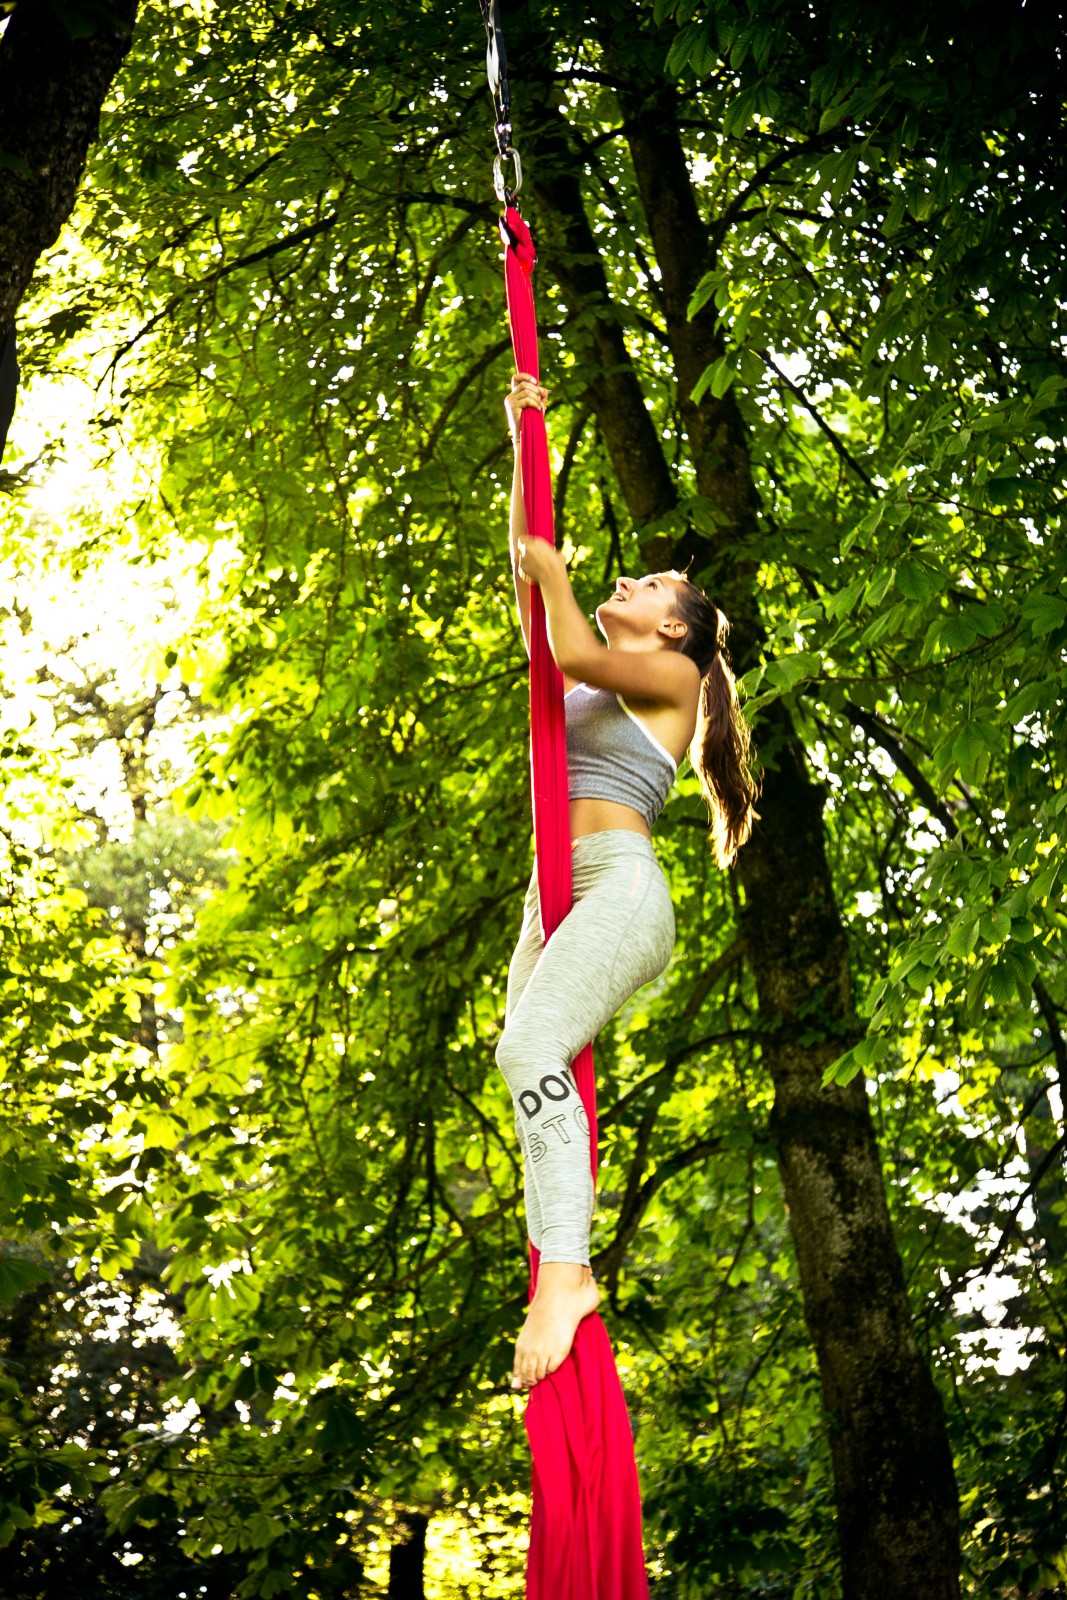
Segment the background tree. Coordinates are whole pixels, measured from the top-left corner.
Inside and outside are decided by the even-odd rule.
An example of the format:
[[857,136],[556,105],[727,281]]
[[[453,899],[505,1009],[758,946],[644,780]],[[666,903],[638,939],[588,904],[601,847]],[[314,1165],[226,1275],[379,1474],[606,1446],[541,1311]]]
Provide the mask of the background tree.
[[[89,147],[97,133],[102,104],[129,48],[137,9],[136,0],[117,0],[109,9],[90,0],[20,0],[6,11],[0,45],[0,454],[8,431],[16,381],[14,330],[16,312],[42,253],[52,247],[73,208]],[[72,314],[69,308],[53,331],[61,338],[70,332]]]
[[[731,613],[766,772],[762,829],[735,876],[712,873],[693,784],[681,784],[658,831],[684,934],[664,982],[635,1000],[601,1050],[605,1140],[598,1258],[639,1429],[654,1583],[661,1595],[948,1595],[959,1591],[953,1445],[964,1506],[964,1588],[973,1595],[1050,1592],[1063,1575],[1061,1330],[1063,1143],[1062,697],[1067,611],[1058,525],[1063,453],[1063,325],[1053,286],[1064,226],[1056,36],[1021,10],[936,8],[913,25],[850,5],[675,8],[662,3],[602,14],[532,7],[508,22],[518,126],[537,207],[541,309],[555,376],[558,510],[577,585],[591,607],[612,570],[690,559]],[[158,494],[138,511],[147,542],[196,537],[219,551],[210,603],[228,649],[209,689],[232,723],[207,738],[185,803],[228,818],[241,865],[174,967],[171,996],[187,1032],[136,1178],[144,1235],[171,1254],[167,1284],[184,1302],[178,1398],[212,1412],[213,1428],[137,1440],[109,1502],[132,1527],[165,1486],[184,1522],[187,1552],[240,1554],[244,1594],[358,1585],[380,1495],[424,1513],[512,1492],[526,1469],[512,1400],[498,1388],[523,1289],[514,1143],[491,1059],[512,920],[527,868],[522,660],[502,559],[507,446],[497,405],[506,380],[480,48],[474,21],[448,9],[402,18],[321,8],[153,15],[153,52],[131,62],[88,194],[81,236],[101,262],[94,309],[116,364],[100,415],[157,466]]]

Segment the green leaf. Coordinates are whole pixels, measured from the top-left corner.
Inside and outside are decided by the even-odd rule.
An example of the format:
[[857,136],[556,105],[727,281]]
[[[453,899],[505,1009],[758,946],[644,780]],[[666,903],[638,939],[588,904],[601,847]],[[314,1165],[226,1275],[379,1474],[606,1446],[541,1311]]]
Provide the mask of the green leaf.
[[955,921],[946,943],[946,947],[953,956],[964,958],[971,954],[977,943],[979,935],[980,913],[965,910]]
[[1030,901],[1042,903],[1049,897],[1064,868],[1064,859],[1062,855],[1056,855],[1030,882],[1028,886]]
[[888,975],[888,981],[890,985],[898,985],[904,981],[913,968],[923,962],[924,956],[921,948],[913,947],[906,950],[893,962]]
[[1004,956],[994,963],[989,975],[989,992],[994,1001],[1004,1004],[1015,998],[1017,993],[1016,975],[1013,966]]
[[37,1263],[6,1255],[0,1255],[0,1305],[9,1303],[28,1290],[50,1279],[51,1274],[47,1268]]
[[714,296],[722,280],[721,273],[714,271],[705,274],[700,280],[689,302],[687,313],[689,319],[694,318]]
[[820,134],[828,131],[839,124],[849,113],[854,99],[851,91],[827,107],[821,114],[818,130]]
[[974,971],[968,981],[965,1000],[966,1012],[969,1020],[973,1022],[981,1016],[984,997],[988,989],[994,964],[994,957],[981,963]]
[[780,657],[767,663],[764,669],[764,678],[778,688],[791,689],[805,679],[816,676],[821,670],[821,660],[812,652],[799,652],[792,655]]
[[1067,617],[1067,601],[1058,596],[1038,591],[1034,591],[1026,596],[1021,608],[1021,616],[1031,624],[1033,634],[1037,637],[1043,637],[1061,625]]
[[968,724],[961,729],[952,744],[952,755],[965,782],[974,786],[982,783],[988,771],[990,756],[990,742],[989,731],[981,724]]
[[734,358],[727,354],[705,369],[693,390],[690,397],[693,404],[698,404],[708,390],[717,398],[722,398],[733,382],[737,374]]
[[696,39],[689,53],[689,64],[698,79],[706,77],[713,71],[716,63],[716,52],[711,37],[710,22],[706,21],[700,33]]
[[895,569],[891,567],[877,569],[868,582],[864,597],[867,603],[872,606],[879,605],[894,582],[895,576]]
[[1037,711],[1050,711],[1057,705],[1059,697],[1055,682],[1047,679],[1038,679],[1019,688],[1006,703],[1005,715],[1008,722],[1014,726]]
[[323,1449],[359,1455],[367,1447],[369,1436],[366,1424],[347,1400],[331,1391],[325,1399],[316,1402],[311,1409],[322,1418],[323,1426],[319,1435]]
[[900,593],[907,598],[922,602],[940,592],[944,581],[941,573],[927,564],[911,557],[905,557],[897,565],[894,577],[895,584]]
[[1027,476],[1004,476],[990,479],[985,486],[985,499],[993,506],[1011,506],[1024,502],[1044,502],[1053,498],[1053,492],[1048,484]]
[[263,1549],[285,1536],[288,1526],[279,1518],[271,1516],[263,1512],[253,1512],[245,1525],[245,1534],[247,1545],[254,1549]]
[[889,1056],[889,1044],[884,1038],[872,1034],[848,1050],[824,1070],[821,1081],[825,1087],[834,1084],[842,1087],[853,1081],[857,1074],[884,1061]]
[[843,588],[826,600],[825,607],[827,615],[834,619],[850,615],[867,583],[866,575],[861,573]]
[[860,519],[843,537],[840,546],[841,554],[846,556],[859,538],[868,536],[876,532],[885,514],[886,502],[880,501],[868,509]]

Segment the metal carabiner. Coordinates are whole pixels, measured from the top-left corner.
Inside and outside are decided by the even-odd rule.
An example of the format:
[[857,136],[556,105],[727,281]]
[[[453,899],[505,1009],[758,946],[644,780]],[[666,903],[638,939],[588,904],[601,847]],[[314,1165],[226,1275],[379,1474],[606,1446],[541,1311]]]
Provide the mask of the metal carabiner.
[[[510,145],[502,155],[498,154],[494,159],[493,168],[494,191],[497,199],[501,204],[511,204],[521,191],[523,179],[521,161],[518,151]],[[514,166],[515,181],[513,187],[508,187],[504,180],[503,162],[505,157],[510,157]]]

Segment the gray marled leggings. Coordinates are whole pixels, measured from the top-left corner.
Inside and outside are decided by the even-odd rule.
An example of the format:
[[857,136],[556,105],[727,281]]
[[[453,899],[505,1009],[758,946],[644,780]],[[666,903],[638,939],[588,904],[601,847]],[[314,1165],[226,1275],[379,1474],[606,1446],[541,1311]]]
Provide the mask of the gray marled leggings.
[[574,907],[542,949],[537,902],[536,870],[526,897],[522,930],[509,969],[505,1027],[495,1057],[511,1090],[524,1162],[526,1211],[530,1239],[546,1261],[588,1264],[593,1201],[588,1123],[570,1073],[571,1063],[637,989],[664,971],[674,946],[675,924],[668,886],[649,840],[636,832],[609,830],[578,838],[573,849]]

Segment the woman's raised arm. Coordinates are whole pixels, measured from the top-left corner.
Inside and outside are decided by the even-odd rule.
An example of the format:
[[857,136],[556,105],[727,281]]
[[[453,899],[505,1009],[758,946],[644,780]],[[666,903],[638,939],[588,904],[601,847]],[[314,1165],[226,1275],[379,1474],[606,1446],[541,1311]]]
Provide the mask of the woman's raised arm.
[[528,375],[516,373],[512,378],[512,387],[504,402],[508,417],[514,451],[514,462],[509,524],[509,539],[513,578],[520,622],[526,651],[530,654],[530,603],[529,586],[518,576],[519,544],[525,544],[527,537],[527,526],[523,496],[520,443],[521,435],[520,419],[521,411],[531,405],[544,411],[549,392]]

